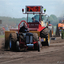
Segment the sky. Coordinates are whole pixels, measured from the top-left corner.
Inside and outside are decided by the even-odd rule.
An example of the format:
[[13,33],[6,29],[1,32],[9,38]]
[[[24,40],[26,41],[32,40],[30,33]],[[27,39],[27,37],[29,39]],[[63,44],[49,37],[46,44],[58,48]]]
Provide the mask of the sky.
[[28,5],[42,5],[46,10],[46,14],[48,14],[50,16],[52,14],[56,15],[58,17],[63,16],[64,12],[64,0],[0,0],[0,16],[10,17],[15,18],[19,18],[26,17],[26,15],[22,13],[22,8],[26,9],[25,8],[25,6]]

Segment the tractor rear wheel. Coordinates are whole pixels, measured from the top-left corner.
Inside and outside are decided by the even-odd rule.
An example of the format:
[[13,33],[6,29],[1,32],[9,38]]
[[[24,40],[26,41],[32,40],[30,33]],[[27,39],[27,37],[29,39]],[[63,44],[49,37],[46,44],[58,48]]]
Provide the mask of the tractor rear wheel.
[[50,41],[51,37],[50,39],[51,33],[49,32],[51,32],[49,28],[45,28],[45,29],[41,31],[41,36],[40,34],[41,38],[45,38],[47,40],[43,42],[41,42],[42,46],[44,45],[45,46],[50,46]]
[[15,50],[16,48],[17,36],[17,34],[15,33],[11,33],[9,37],[9,49],[11,50]]

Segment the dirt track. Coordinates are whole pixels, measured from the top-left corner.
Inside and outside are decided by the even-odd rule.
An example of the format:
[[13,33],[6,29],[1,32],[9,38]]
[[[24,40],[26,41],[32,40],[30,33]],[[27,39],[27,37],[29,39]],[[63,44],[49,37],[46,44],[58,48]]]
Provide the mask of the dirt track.
[[26,52],[20,51],[22,52],[20,52],[6,51],[2,48],[4,44],[4,39],[1,39],[0,37],[0,64],[52,64],[50,63],[55,64],[64,64],[64,39],[58,38],[57,36],[56,40],[51,40],[51,44],[50,47],[44,46],[42,47],[41,52],[39,52],[36,50],[29,50]]

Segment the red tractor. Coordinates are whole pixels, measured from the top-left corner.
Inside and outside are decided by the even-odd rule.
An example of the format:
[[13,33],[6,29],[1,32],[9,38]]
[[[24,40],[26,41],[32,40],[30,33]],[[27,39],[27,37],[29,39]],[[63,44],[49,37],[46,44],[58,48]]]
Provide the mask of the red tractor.
[[[19,51],[21,51],[19,50],[23,48],[28,49],[28,48],[37,49],[39,51],[40,51],[41,45],[41,44],[44,45],[50,46],[50,29],[48,28],[48,24],[46,15],[43,14],[45,13],[42,13],[43,6],[26,6],[26,12],[23,14],[27,14],[27,22],[24,20],[21,21],[18,26],[18,29],[10,29],[10,31],[6,31],[5,34],[5,48],[13,49]],[[24,23],[26,23],[27,27],[29,31],[25,31],[24,33],[20,33],[19,31],[20,29],[20,25]],[[25,9],[22,9],[22,13],[24,10]]]

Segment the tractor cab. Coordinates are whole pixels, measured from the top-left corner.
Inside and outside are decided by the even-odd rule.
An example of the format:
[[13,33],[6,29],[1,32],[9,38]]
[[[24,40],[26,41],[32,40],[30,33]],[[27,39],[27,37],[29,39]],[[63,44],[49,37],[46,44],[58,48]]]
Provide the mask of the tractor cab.
[[39,14],[28,14],[27,22],[29,26],[29,28],[38,28],[39,26]]

